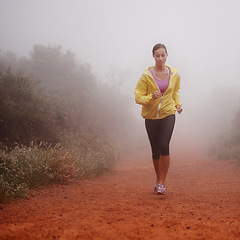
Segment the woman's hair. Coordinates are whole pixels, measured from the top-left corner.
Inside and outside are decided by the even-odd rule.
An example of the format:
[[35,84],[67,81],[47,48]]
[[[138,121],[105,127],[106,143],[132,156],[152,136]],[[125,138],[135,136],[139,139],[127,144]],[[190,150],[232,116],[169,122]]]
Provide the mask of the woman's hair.
[[160,48],[164,48],[167,54],[167,49],[165,45],[160,43],[159,43],[157,44],[153,47],[152,53],[154,54],[155,51]]

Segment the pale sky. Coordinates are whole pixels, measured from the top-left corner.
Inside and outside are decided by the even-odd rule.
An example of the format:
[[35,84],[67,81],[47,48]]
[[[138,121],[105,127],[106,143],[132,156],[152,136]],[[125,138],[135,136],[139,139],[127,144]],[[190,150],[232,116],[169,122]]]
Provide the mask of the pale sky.
[[89,63],[92,67],[93,71],[99,79],[106,80],[106,73],[113,71],[118,75],[125,77],[124,84],[129,86],[130,90],[134,88],[142,72],[149,66],[154,64],[151,51],[153,46],[157,43],[163,43],[167,46],[169,54],[167,64],[180,69],[181,85],[187,95],[192,96],[208,92],[217,85],[240,87],[239,75],[237,71],[239,65],[240,45],[240,0],[234,0],[116,0],[4,0],[0,0],[0,50],[5,51],[12,51],[21,56],[28,56],[34,44],[53,45],[61,45],[63,49],[72,51],[80,61]]
[[[177,121],[183,131],[199,128],[195,120],[198,119],[199,124],[205,124],[203,134],[214,127],[220,129],[224,125],[231,122],[234,112],[239,108],[240,86],[239,76],[240,36],[240,0],[234,0],[88,0],[0,0],[0,51],[13,51],[20,56],[28,56],[34,44],[51,45],[61,45],[63,49],[72,51],[80,62],[91,64],[93,73],[102,81],[116,81],[120,79],[117,83],[124,86],[132,98],[134,105],[134,89],[141,75],[146,68],[154,64],[152,56],[152,48],[157,43],[163,43],[167,46],[169,55],[167,62],[169,66],[179,68],[181,79],[181,88],[180,93],[184,108],[184,113]],[[226,87],[226,92],[233,87],[238,90],[228,93],[232,99],[227,99],[224,92],[220,94],[217,87]],[[140,106],[134,107],[140,119]],[[212,118],[212,121],[208,128],[205,127]],[[220,126],[216,125],[215,121],[219,121]]]
[[167,46],[169,53],[168,64],[181,69],[186,75],[188,81],[195,81],[191,77],[209,78],[211,82],[222,82],[229,81],[233,84],[239,85],[236,72],[230,70],[238,67],[240,48],[240,30],[239,26],[240,18],[240,1],[236,0],[170,0],[166,1],[158,0],[67,0],[0,0],[0,49],[13,51],[20,55],[27,55],[34,44],[53,45],[61,45],[64,49],[73,51],[78,58],[89,63],[97,73],[102,73],[112,68],[118,68],[124,71],[132,69],[140,74],[149,65],[153,64],[151,53],[152,48],[155,43],[162,42]]

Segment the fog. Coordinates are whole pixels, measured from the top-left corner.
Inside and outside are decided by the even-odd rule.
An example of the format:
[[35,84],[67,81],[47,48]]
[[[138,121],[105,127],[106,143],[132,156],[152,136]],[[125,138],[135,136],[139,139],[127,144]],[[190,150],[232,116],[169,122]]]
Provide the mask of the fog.
[[[182,149],[191,144],[193,149],[199,147],[199,143],[207,145],[211,137],[230,126],[234,113],[239,109],[240,83],[237,70],[239,62],[240,46],[240,29],[238,25],[240,21],[240,2],[236,0],[203,0],[199,1],[183,0],[171,0],[167,1],[157,0],[91,0],[87,1],[79,0],[44,0],[40,1],[32,0],[0,0],[1,7],[0,22],[1,35],[0,40],[0,51],[11,51],[16,53],[20,56],[28,56],[33,44],[52,45],[61,45],[64,49],[72,51],[80,61],[89,63],[97,79],[101,81],[120,85],[122,90],[126,92],[133,104],[134,121],[144,124],[140,114],[141,106],[134,104],[134,89],[143,71],[154,63],[151,52],[153,45],[160,42],[167,46],[169,55],[167,65],[178,68],[181,78],[181,87],[180,94],[184,110],[182,114],[177,116],[177,122],[172,145]],[[144,126],[141,130],[141,137],[146,137]]]

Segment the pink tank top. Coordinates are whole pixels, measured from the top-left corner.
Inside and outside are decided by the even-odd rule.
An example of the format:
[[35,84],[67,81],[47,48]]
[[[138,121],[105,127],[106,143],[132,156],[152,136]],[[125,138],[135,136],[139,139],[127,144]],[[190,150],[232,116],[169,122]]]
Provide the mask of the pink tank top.
[[165,80],[161,80],[157,79],[154,73],[153,68],[150,68],[150,71],[161,93],[162,94],[164,94],[168,87],[170,79],[170,70],[171,69],[167,68],[169,72],[168,73],[168,78]]

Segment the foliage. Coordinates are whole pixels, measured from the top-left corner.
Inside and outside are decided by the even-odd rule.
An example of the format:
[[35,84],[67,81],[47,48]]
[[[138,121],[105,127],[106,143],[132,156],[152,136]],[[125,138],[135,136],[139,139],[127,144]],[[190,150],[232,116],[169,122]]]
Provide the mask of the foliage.
[[53,148],[49,146],[42,148],[34,146],[35,147],[20,147],[18,146],[8,153],[2,149],[0,152],[0,189],[1,187],[0,196],[0,200],[5,201],[9,200],[14,197],[25,196],[29,188],[42,186],[50,183],[65,182],[70,178],[74,176],[75,172],[74,163],[72,156],[70,156],[68,152],[60,146],[57,145]]
[[23,197],[27,195],[29,189],[38,187],[54,183],[65,183],[70,181],[75,178],[89,178],[103,173],[110,170],[113,166],[115,157],[113,149],[101,138],[96,139],[95,137],[94,144],[89,145],[89,141],[83,140],[79,141],[75,141],[70,144],[71,149],[68,149],[59,144],[54,146],[43,144],[28,147],[24,146],[16,146],[12,151],[8,152],[6,148],[2,147],[0,151],[0,201],[5,202],[10,200],[15,197]]
[[55,142],[59,141],[60,135],[60,128],[64,129],[64,116],[62,112],[57,110],[57,106],[53,106],[50,102],[46,101],[39,91],[36,86],[37,83],[32,80],[28,77],[19,72],[14,74],[11,69],[7,69],[5,72],[0,72],[0,141],[6,144],[12,144],[15,142],[28,144],[32,139],[42,141]]
[[209,146],[208,153],[218,159],[234,159],[232,158],[238,159],[239,162],[240,160],[240,108],[236,113],[234,119],[233,119],[231,128],[220,134],[216,137],[215,138]]
[[[49,46],[35,45],[32,50],[29,58],[23,58],[17,59],[16,55],[12,53],[0,54],[0,67],[2,79],[1,84],[13,82],[9,86],[12,92],[12,96],[7,96],[7,92],[0,86],[1,95],[0,104],[0,116],[7,116],[5,117],[0,117],[0,131],[6,131],[1,134],[1,141],[7,144],[13,144],[14,142],[27,144],[30,141],[38,142],[43,141],[56,143],[64,141],[64,138],[69,135],[74,136],[98,127],[102,133],[109,136],[112,141],[120,147],[127,146],[135,140],[134,129],[137,134],[136,125],[134,122],[131,107],[134,100],[125,94],[122,87],[126,81],[127,77],[126,73],[110,73],[106,77],[111,84],[99,82],[93,74],[89,65],[77,63],[74,54],[68,51],[64,53],[61,46]],[[24,100],[23,88],[29,99]],[[1,103],[4,103],[5,108],[1,110]],[[26,74],[17,72],[18,68]],[[12,66],[10,70],[6,70],[8,66]],[[128,127],[132,121],[130,132]],[[21,81],[25,82],[23,85]]]
[[77,175],[78,178],[87,178],[95,176],[100,175],[107,172],[112,169],[118,157],[116,149],[111,145],[107,139],[107,137],[103,135],[96,131],[91,134],[85,134],[85,136],[74,140],[69,144],[67,146],[70,153],[76,157],[75,165],[78,170]]
[[[14,197],[26,195],[28,189],[52,183],[65,182],[73,178],[86,178],[105,173],[113,167],[121,151],[129,151],[132,143],[136,143],[135,134],[137,130],[131,110],[131,99],[123,91],[122,86],[127,77],[119,77],[114,74],[109,75],[111,83],[117,81],[116,85],[99,82],[93,74],[90,65],[77,63],[74,54],[68,51],[64,53],[61,46],[49,46],[35,45],[28,58],[19,58],[13,53],[0,54],[0,141],[11,151],[2,149],[0,153],[0,179],[1,185],[0,199],[5,201]],[[51,145],[38,145],[42,142],[47,142]]]
[[232,123],[232,129],[231,133],[232,139],[232,145],[234,148],[234,153],[235,157],[239,160],[240,163],[240,109],[236,112],[235,117]]

